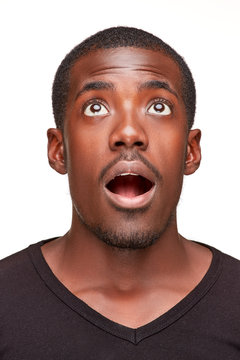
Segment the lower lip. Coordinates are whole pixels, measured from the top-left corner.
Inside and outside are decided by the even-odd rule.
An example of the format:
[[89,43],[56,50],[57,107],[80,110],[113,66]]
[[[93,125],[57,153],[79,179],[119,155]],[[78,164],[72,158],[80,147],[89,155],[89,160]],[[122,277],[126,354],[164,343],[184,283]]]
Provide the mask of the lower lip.
[[136,209],[143,208],[149,205],[153,197],[155,192],[156,186],[154,185],[149,191],[141,195],[140,195],[133,197],[127,197],[114,193],[110,192],[105,186],[105,194],[112,204],[118,207],[128,209]]

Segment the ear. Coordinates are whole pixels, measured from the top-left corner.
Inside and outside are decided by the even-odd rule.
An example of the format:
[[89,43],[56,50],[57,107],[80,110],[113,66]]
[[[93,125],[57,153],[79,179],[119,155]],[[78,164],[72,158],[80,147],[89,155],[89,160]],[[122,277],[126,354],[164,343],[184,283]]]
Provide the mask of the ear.
[[201,160],[201,150],[200,146],[201,132],[199,129],[193,129],[195,130],[190,130],[188,137],[187,153],[186,154],[185,167],[184,174],[187,175],[193,174],[198,168],[200,164]]
[[50,128],[47,132],[48,142],[48,157],[50,166],[56,171],[61,174],[65,174],[67,173],[65,161],[64,156],[64,145],[62,131],[59,129],[54,128]]

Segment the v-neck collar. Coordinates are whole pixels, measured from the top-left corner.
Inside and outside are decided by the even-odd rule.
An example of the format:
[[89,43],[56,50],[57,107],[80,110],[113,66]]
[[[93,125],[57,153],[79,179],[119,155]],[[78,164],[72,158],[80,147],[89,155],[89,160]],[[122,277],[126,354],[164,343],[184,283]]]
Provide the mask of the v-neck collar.
[[69,291],[55,276],[45,260],[40,247],[47,242],[54,240],[55,238],[51,239],[48,239],[29,246],[28,251],[32,262],[39,275],[51,292],[56,296],[70,308],[79,315],[99,328],[113,335],[130,342],[136,344],[148,337],[153,335],[161,331],[172,324],[180,318],[194,306],[209,290],[213,286],[221,272],[221,252],[212,247],[202,244],[200,244],[207,247],[212,251],[213,255],[211,264],[206,274],[196,287],[185,297],[173,307],[165,313],[151,322],[136,329],[133,329],[110,320],[93,309],[84,302]]

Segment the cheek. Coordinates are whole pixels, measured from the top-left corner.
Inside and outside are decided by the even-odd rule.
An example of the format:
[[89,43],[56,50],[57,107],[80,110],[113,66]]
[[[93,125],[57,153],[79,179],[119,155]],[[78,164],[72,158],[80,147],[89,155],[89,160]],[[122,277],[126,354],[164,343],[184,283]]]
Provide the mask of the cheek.
[[65,144],[66,148],[66,163],[68,175],[70,190],[73,197],[77,193],[83,195],[85,188],[85,192],[88,192],[87,188],[91,185],[91,181],[94,177],[94,171],[93,173],[94,168],[91,149],[90,145],[86,139],[80,138],[72,138]]
[[174,129],[168,128],[170,129],[162,129],[162,131],[157,131],[152,134],[152,140],[149,151],[157,155],[158,159],[159,168],[164,170],[164,169],[179,173],[179,171],[183,171],[186,155],[187,133],[184,128],[180,130],[173,128]]
[[75,136],[68,137],[68,138],[65,142],[67,171],[68,173],[69,186],[72,199],[79,210],[83,210],[88,212],[98,208],[96,201],[99,196],[99,177],[104,161],[103,144],[101,145],[99,140],[100,136],[89,136],[83,132],[79,134],[75,133]]
[[161,198],[164,197],[168,206],[172,207],[176,206],[177,202],[178,202],[182,187],[185,164],[186,150],[186,135],[181,132],[175,131],[169,131],[166,136],[159,136],[158,141],[159,142],[155,142],[155,148],[154,153],[159,155],[155,159],[157,167],[162,175],[163,177],[163,187],[159,194]]

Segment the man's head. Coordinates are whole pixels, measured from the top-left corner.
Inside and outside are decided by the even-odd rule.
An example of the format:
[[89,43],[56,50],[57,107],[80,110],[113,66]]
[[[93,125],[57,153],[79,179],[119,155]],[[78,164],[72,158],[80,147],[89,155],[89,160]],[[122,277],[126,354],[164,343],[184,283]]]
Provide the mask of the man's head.
[[69,89],[70,75],[71,69],[78,59],[91,52],[100,49],[111,49],[121,47],[133,47],[145,49],[149,49],[162,52],[172,58],[178,64],[182,77],[182,92],[181,92],[186,109],[189,130],[192,127],[194,120],[196,100],[196,94],[194,82],[191,72],[183,58],[172,48],[167,44],[157,37],[140,29],[129,27],[112,27],[99,32],[89,37],[70,51],[63,60],[57,71],[53,85],[52,98],[54,118],[58,128],[63,128],[64,120]]
[[[59,173],[68,173],[70,189],[73,205],[73,222],[72,229],[84,229],[108,244],[121,248],[137,249],[150,246],[175,223],[176,207],[180,196],[184,174],[191,174],[198,168],[200,161],[200,130],[190,130],[191,124],[189,114],[193,116],[195,105],[195,95],[194,84],[189,69],[183,71],[182,59],[166,45],[156,45],[162,42],[153,36],[152,44],[149,39],[153,35],[147,35],[144,43],[144,32],[134,29],[116,28],[112,30],[105,30],[104,45],[95,42],[98,34],[86,41],[87,51],[84,46],[80,57],[78,46],[69,56],[75,59],[62,64],[63,69],[59,70],[55,80],[53,97],[58,129],[49,129],[49,163]],[[127,37],[124,45],[117,40],[119,31],[120,40],[125,33],[132,34],[131,46]],[[113,36],[107,47],[107,33]],[[190,107],[185,100],[189,98],[192,102]],[[136,42],[133,33],[138,33]],[[139,38],[142,33],[141,47]],[[58,101],[61,109],[58,113]],[[58,93],[62,87],[63,94]],[[185,93],[188,88],[190,93]]]

